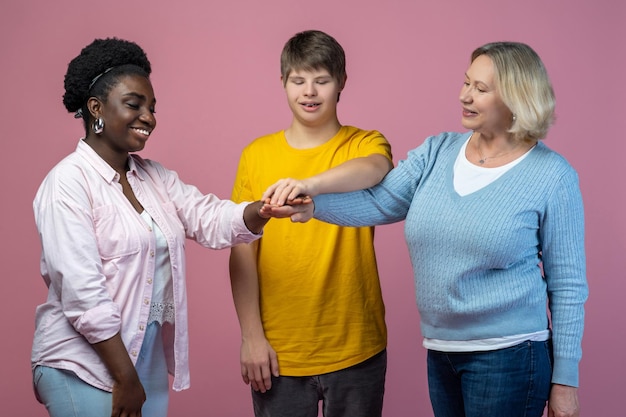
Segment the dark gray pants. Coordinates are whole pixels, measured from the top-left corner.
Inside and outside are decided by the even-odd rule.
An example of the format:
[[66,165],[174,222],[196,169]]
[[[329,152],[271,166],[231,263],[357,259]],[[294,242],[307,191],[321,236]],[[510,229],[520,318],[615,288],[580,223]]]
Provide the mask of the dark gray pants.
[[300,377],[292,377],[286,376],[272,377],[272,388],[264,393],[252,391],[254,410],[256,417],[317,417],[319,404],[321,400],[324,417],[380,417],[382,412],[385,378],[387,362],[386,349],[364,362],[351,367],[323,375]]

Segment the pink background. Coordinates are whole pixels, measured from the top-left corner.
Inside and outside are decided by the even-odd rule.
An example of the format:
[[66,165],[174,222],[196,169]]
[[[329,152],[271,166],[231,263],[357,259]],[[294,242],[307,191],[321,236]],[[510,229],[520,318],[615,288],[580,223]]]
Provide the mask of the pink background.
[[[312,2],[277,0],[255,1],[109,1],[105,2],[24,0],[20,2],[5,0],[0,7],[0,73],[3,87],[0,102],[2,160],[0,184],[4,194],[0,219],[2,277],[0,281],[3,361],[0,394],[2,416],[44,416],[45,412],[32,395],[29,362],[35,306],[44,300],[46,292],[38,271],[39,243],[30,206],[37,188],[47,171],[74,148],[83,128],[62,106],[63,78],[68,61],[96,37],[115,36],[134,40],[144,47],[153,64],[159,126],[142,155],[158,160],[207,192],[228,198],[241,149],[256,136],[285,128],[291,120],[279,79],[279,55],[284,42],[297,31],[315,28],[332,33],[346,49],[349,78],[338,109],[341,122],[383,132],[391,142],[396,163],[428,136],[444,130],[461,130],[458,96],[471,49],[489,41],[514,40],[531,44],[543,58],[556,90],[558,119],[546,143],[564,155],[579,172],[586,207],[588,268],[591,296],[588,302],[580,394],[583,416],[623,416],[626,330],[623,322],[626,263],[624,160],[625,145],[626,7],[624,1],[538,0],[413,1],[319,0]],[[228,251],[207,251],[190,242],[187,250],[189,271],[192,389],[171,395],[171,416],[252,416],[249,393],[239,376],[239,331],[230,293],[227,266]],[[389,357],[385,417],[431,416],[411,271],[400,224],[378,228],[377,243],[389,330]]]

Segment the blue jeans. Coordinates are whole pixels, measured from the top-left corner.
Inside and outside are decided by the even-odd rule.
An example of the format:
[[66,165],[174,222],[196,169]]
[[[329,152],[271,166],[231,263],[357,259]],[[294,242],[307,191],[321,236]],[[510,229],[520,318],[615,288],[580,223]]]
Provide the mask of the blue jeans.
[[462,353],[448,353],[429,350],[427,358],[429,393],[435,417],[541,417],[549,396],[552,371],[552,350],[550,341],[533,342],[527,341],[515,346],[494,351]]
[[254,411],[256,417],[317,417],[319,401],[322,401],[323,417],[381,417],[382,410],[387,359],[386,349],[371,358],[350,368],[317,376],[295,377],[286,376],[272,377],[272,388],[264,393],[252,391]]
[[[43,366],[37,366],[33,373],[34,386],[39,399],[46,407],[51,417],[110,417],[112,412],[112,393],[100,389],[88,384],[70,371]],[[168,373],[164,355],[161,331],[161,327],[157,322],[153,322],[148,325],[143,344],[136,365],[136,369],[147,397],[146,401],[142,407],[142,415],[150,417],[167,416],[169,389]]]
[[110,417],[112,413],[112,394],[92,386],[83,381],[70,371],[43,366],[37,366],[33,372],[34,383],[39,401],[45,405],[50,417]]

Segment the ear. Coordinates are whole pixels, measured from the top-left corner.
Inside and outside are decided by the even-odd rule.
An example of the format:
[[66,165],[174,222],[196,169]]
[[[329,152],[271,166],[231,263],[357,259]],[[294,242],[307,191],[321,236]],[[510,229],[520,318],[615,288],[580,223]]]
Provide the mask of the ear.
[[345,85],[347,81],[347,73],[344,77],[342,82],[340,82],[339,88],[341,92],[345,87]]
[[280,77],[281,84],[284,89],[286,81],[286,80],[283,76],[282,74]]
[[90,97],[87,102],[87,108],[92,118],[96,119],[97,118],[102,114],[102,102],[98,99],[95,97]]

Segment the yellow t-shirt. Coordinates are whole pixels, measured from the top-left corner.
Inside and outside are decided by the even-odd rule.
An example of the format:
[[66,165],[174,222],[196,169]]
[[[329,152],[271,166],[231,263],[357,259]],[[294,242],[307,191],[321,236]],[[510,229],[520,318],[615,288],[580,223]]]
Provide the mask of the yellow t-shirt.
[[[355,228],[332,225],[313,219],[306,223],[293,223],[287,219],[273,219],[265,226],[264,235],[260,240],[257,263],[259,277],[261,314],[266,337],[277,353],[281,375],[292,376],[318,375],[343,369],[362,362],[386,348],[387,333],[384,318],[384,309],[373,244],[374,227]],[[237,202],[258,200],[269,186],[282,178],[306,178],[329,169],[355,157],[382,154],[391,159],[390,145],[378,131],[367,131],[344,125],[337,134],[326,143],[312,149],[296,149],[289,146],[282,131],[256,139],[243,150],[231,199]]]

